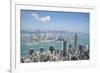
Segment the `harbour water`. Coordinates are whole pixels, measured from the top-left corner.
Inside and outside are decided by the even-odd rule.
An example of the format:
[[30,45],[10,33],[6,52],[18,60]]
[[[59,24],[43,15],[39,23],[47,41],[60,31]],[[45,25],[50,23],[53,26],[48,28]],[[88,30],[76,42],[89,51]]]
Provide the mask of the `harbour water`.
[[[25,56],[24,57],[29,55],[29,49],[32,48],[35,50],[33,51],[39,52],[40,50],[40,48],[44,48],[44,51],[48,51],[49,50],[49,46],[54,46],[55,49],[57,49],[61,50],[62,48],[62,41],[48,41],[44,42],[32,43],[27,42],[29,43],[27,43],[22,40],[21,41],[21,56]],[[89,45],[89,34],[86,34],[82,35],[78,35],[78,46],[80,44],[86,46],[84,45]],[[70,43],[72,44],[72,47],[74,47],[74,42]],[[22,35],[23,35],[23,34],[22,33]],[[22,39],[23,39],[23,38],[22,37]]]

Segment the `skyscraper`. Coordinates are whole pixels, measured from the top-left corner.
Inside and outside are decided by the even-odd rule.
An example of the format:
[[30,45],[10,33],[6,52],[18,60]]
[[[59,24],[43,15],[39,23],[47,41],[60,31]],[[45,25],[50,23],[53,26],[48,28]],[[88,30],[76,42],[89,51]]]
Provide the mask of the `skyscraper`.
[[67,41],[63,41],[63,56],[66,56],[67,52]]
[[88,43],[86,46],[86,50],[90,49],[89,48]]
[[74,42],[75,50],[77,47],[78,40],[77,37],[77,33],[75,33]]
[[32,48],[30,48],[29,52],[31,56],[34,52],[34,49]]
[[53,54],[54,49],[53,46],[49,46],[49,51]]

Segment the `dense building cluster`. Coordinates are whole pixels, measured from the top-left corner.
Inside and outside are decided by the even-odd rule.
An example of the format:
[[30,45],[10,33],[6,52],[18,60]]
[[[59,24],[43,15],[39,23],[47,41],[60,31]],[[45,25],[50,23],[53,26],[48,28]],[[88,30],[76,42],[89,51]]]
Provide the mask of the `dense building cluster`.
[[83,46],[85,45],[78,45],[77,42],[77,34],[75,33],[74,45],[74,49],[72,46],[72,44],[69,44],[68,46],[67,42],[68,44],[67,40],[63,40],[63,44],[62,42],[63,48],[61,50],[57,49],[56,50],[54,46],[49,46],[49,50],[48,51],[44,51],[44,48],[40,48],[40,51],[38,53],[34,51],[34,48],[29,49],[29,57],[27,58],[21,57],[21,63],[25,63],[40,62],[48,62],[52,61],[50,62],[54,61],[52,62],[57,61],[63,61],[78,60],[88,60],[89,58],[89,49],[88,45]]

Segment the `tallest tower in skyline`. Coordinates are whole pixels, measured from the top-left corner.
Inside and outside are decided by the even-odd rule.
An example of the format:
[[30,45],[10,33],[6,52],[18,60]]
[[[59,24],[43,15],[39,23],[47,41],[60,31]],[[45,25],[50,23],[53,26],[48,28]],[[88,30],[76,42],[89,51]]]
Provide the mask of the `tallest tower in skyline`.
[[78,38],[77,33],[75,33],[74,42],[75,50],[77,48],[78,42]]

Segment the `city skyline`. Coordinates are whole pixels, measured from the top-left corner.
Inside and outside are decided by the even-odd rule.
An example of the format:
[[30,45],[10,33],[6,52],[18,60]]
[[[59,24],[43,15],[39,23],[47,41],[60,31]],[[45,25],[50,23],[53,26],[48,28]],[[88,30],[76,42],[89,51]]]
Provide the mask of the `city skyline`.
[[38,31],[36,30],[45,31],[63,31],[78,32],[89,33],[89,13],[75,12],[62,12],[50,11],[46,11],[30,10],[21,10],[21,31]]
[[90,58],[90,49],[89,26],[89,13],[77,12],[73,12],[49,11],[31,10],[21,10],[21,17],[20,15],[21,23],[21,40],[20,38],[21,44],[20,43],[21,51],[21,57],[20,59],[21,63],[26,63],[43,62],[49,62],[64,61],[81,60],[89,60]]

